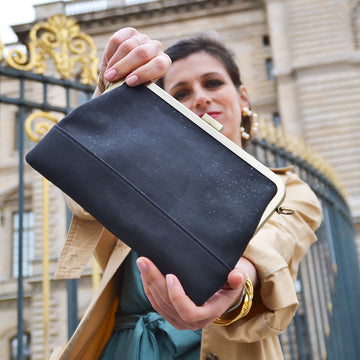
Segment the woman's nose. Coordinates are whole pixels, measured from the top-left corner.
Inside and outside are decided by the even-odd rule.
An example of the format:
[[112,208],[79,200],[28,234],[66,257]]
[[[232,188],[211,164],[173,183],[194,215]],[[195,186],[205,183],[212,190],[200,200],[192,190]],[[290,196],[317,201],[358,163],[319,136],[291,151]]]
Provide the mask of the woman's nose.
[[202,89],[198,89],[195,91],[194,106],[197,109],[202,109],[209,105],[211,102],[211,98],[207,92]]

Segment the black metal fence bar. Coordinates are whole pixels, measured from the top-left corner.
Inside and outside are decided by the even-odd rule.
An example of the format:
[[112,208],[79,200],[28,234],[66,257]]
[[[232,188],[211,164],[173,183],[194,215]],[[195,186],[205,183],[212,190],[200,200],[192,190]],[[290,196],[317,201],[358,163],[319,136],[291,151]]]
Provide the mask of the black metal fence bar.
[[[24,159],[24,141],[25,135],[24,128],[25,114],[23,105],[19,105],[19,109],[17,122],[18,130],[17,130],[19,150],[19,172],[18,195],[19,222],[18,227],[19,231],[18,242],[18,277],[17,282],[18,290],[17,307],[18,305],[17,324],[18,331],[17,344],[17,352],[19,360],[23,360],[23,335],[24,331],[23,326],[23,300],[24,296],[23,285],[23,229],[24,207]],[[20,77],[20,85],[19,98],[24,99],[25,92],[24,91],[24,80]]]
[[18,79],[21,78],[38,82],[43,84],[46,83],[54,85],[59,85],[60,87],[64,87],[68,86],[72,89],[80,90],[91,94],[94,90],[93,86],[86,85],[79,82],[65,79],[52,77],[34,73],[30,72],[21,71],[7,66],[0,66],[0,75],[6,76],[13,79],[16,78]]

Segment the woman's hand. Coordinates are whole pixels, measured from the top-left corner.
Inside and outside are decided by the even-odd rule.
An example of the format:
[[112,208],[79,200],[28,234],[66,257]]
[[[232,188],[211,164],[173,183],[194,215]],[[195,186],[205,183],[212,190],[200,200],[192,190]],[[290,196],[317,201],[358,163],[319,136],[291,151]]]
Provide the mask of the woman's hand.
[[140,271],[145,293],[155,310],[175,327],[180,330],[189,329],[194,330],[205,327],[211,323],[231,306],[238,301],[244,284],[246,274],[249,275],[255,288],[257,280],[256,270],[253,264],[245,258],[241,258],[234,269],[229,273],[226,285],[201,306],[196,306],[185,293],[179,281],[175,275],[169,274],[164,277],[154,264],[148,258],[142,257],[138,257],[137,264]]
[[171,60],[163,51],[162,44],[158,41],[150,39],[147,35],[139,33],[136,29],[128,27],[120,30],[113,34],[106,46],[100,65],[99,77],[96,91],[94,95],[98,97],[105,89],[107,83],[117,81],[124,79],[129,86],[133,86],[151,81],[155,81],[159,78],[165,75],[171,64]]

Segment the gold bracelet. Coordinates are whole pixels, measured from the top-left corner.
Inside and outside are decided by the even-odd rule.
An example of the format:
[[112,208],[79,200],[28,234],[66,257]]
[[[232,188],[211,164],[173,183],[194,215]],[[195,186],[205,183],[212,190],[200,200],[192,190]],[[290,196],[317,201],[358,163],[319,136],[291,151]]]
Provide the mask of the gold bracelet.
[[246,277],[246,281],[244,286],[245,290],[245,295],[243,303],[240,312],[237,313],[238,307],[229,312],[225,312],[222,316],[214,320],[213,323],[220,326],[227,326],[233,323],[241,318],[246,316],[249,312],[251,308],[254,292],[253,286],[251,280],[247,274]]

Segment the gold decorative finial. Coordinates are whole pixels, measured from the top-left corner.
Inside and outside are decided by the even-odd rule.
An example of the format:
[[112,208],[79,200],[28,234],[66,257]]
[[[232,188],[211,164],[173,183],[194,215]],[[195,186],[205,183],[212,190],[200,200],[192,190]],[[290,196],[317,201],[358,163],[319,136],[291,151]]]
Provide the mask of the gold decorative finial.
[[0,62],[3,58],[3,55],[4,45],[1,40],[0,38]]
[[259,123],[259,127],[258,136],[262,139],[266,139],[267,135],[267,130],[266,123],[264,117],[260,116]]
[[55,124],[59,122],[51,113],[42,111],[37,111],[28,116],[25,121],[25,130],[28,136],[31,140],[35,142],[39,142],[43,137],[51,128]]
[[285,150],[290,153],[294,154],[295,150],[294,149],[294,141],[289,135],[285,133],[284,137],[285,139]]
[[286,145],[284,132],[281,126],[277,126],[279,127],[276,127],[276,133],[275,131],[277,141],[276,142],[279,147],[284,149]]
[[271,122],[267,124],[267,134],[268,134],[266,139],[269,143],[273,144],[276,144],[277,140],[277,130],[272,122]]
[[305,159],[306,146],[303,140],[301,139],[296,139],[295,142],[295,156],[299,157],[300,158]]
[[10,66],[20,70],[29,71],[35,69],[36,73],[44,74],[46,67],[46,61],[50,58],[54,59],[55,66],[61,77],[67,79],[76,74],[77,68],[80,67],[81,73],[81,82],[84,84],[95,84],[97,80],[97,68],[98,62],[95,45],[91,37],[84,33],[80,32],[80,28],[74,19],[61,15],[55,15],[50,17],[47,21],[35,24],[30,31],[30,40],[28,46],[28,53],[26,54],[16,49],[10,50],[5,59]]
[[279,148],[283,148],[288,153],[306,162],[321,173],[331,181],[333,185],[337,188],[345,200],[346,197],[346,193],[338,175],[333,167],[323,157],[308,146],[303,139],[293,138],[287,135],[283,128],[279,126],[275,127],[272,121],[267,118],[267,122],[264,117],[260,116],[259,121],[259,137],[265,140],[270,144],[274,144]]

